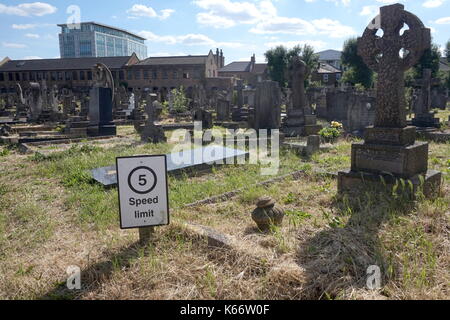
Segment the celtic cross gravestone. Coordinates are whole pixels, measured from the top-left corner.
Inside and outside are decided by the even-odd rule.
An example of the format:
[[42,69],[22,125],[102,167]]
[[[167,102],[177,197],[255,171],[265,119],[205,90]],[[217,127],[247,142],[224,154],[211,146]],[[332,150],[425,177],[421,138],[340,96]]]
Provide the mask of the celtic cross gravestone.
[[441,181],[441,173],[428,169],[428,142],[416,142],[416,127],[407,127],[404,82],[404,72],[417,63],[426,49],[430,48],[431,43],[430,30],[425,27],[418,17],[405,10],[401,3],[388,6],[381,7],[379,15],[366,28],[362,37],[358,39],[358,53],[369,67],[378,73],[377,94],[377,105],[375,125],[366,129],[364,142],[352,144],[351,170],[339,173],[338,188],[340,193],[361,190],[373,183],[390,187],[398,184],[400,179],[409,180],[416,190],[420,184],[424,187],[424,192],[430,194],[439,189]]

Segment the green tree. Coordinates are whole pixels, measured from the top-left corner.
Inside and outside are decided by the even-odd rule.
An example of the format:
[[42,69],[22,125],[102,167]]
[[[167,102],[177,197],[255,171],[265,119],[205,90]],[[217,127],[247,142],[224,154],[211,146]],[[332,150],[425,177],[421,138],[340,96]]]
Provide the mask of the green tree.
[[450,39],[446,44],[445,55],[447,59],[448,62],[450,62]]
[[373,83],[373,78],[374,74],[372,70],[367,67],[362,58],[358,55],[357,48],[357,38],[351,38],[345,41],[341,60],[346,70],[343,75],[342,81],[354,85],[361,84],[366,88],[370,88]]
[[308,66],[312,72],[317,69],[318,61],[319,58],[312,46],[306,44],[302,47],[298,45],[289,50],[283,46],[279,46],[273,49],[268,50],[265,54],[266,59],[268,63],[269,74],[272,80],[278,82],[282,88],[287,87],[287,70],[290,62],[293,57],[297,56],[301,58]]
[[419,61],[414,67],[415,78],[418,79],[422,78],[423,73],[423,69],[428,68],[426,69],[431,69],[432,73],[432,77],[437,77],[439,71],[441,54],[439,46],[433,43],[432,42],[431,48],[426,50]]
[[185,94],[183,86],[182,86],[178,89],[174,89],[171,91],[173,98],[173,106],[174,110],[178,113],[183,113],[187,111],[188,101],[188,100]]
[[286,85],[285,76],[285,72],[287,61],[287,49],[283,46],[278,46],[278,47],[268,50],[265,54],[268,66],[269,75],[272,80],[278,82],[281,88],[284,88]]

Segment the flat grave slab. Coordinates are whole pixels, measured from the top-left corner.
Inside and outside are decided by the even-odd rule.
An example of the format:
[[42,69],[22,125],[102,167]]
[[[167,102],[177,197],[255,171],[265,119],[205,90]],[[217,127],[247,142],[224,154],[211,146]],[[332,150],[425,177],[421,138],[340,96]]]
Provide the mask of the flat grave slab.
[[[204,170],[219,162],[226,164],[228,161],[247,156],[249,153],[241,150],[214,145],[190,150],[184,150],[188,154],[184,157],[183,152],[172,153],[167,156],[167,169],[169,174],[177,175],[190,169],[193,170]],[[116,165],[99,168],[91,170],[91,175],[94,180],[107,187],[111,187],[117,185],[117,178]],[[180,160],[185,158],[189,160],[180,164]]]

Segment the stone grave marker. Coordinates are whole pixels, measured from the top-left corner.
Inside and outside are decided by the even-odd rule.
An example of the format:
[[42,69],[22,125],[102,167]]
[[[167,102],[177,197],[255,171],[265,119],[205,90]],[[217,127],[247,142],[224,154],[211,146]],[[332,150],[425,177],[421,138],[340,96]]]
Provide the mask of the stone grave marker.
[[423,75],[422,79],[415,82],[415,85],[421,87],[420,93],[416,101],[414,110],[415,114],[415,118],[412,120],[412,124],[417,127],[439,127],[439,119],[434,117],[434,113],[431,112],[432,100],[431,91],[431,87],[434,85],[439,84],[439,79],[433,78],[432,77],[431,69],[427,68],[423,70]]
[[[407,127],[406,112],[406,105],[404,91],[404,72],[414,65],[420,58],[425,50],[431,46],[430,30],[425,27],[418,17],[405,10],[402,4],[381,7],[380,13],[365,30],[363,36],[358,39],[358,53],[369,67],[378,73],[377,94],[377,105],[375,126],[366,129],[364,142],[352,144],[352,163],[351,170],[339,172],[338,181],[338,193],[357,192],[374,184],[384,188],[392,188],[400,179],[409,180],[416,191],[422,179],[424,183],[424,193],[430,195],[439,190],[441,182],[441,173],[436,171],[428,170],[428,142],[416,142],[416,127]],[[376,32],[380,29],[384,30],[383,36],[379,37]],[[404,25],[408,25],[409,29],[399,34]],[[406,49],[409,54],[401,55]],[[409,188],[408,182],[405,187]]]

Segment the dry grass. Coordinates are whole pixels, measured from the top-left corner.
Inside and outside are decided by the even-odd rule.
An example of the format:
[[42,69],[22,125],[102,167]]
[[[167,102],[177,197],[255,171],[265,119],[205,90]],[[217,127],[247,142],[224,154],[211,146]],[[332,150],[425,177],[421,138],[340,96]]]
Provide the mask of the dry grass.
[[[208,175],[172,181],[174,207],[171,226],[158,229],[154,242],[147,249],[137,245],[136,230],[120,231],[117,225],[116,191],[103,189],[85,182],[80,174],[71,172],[85,168],[97,160],[106,164],[114,154],[155,152],[165,150],[166,146],[146,146],[112,149],[107,144],[86,153],[66,154],[41,162],[10,149],[0,158],[0,299],[292,299],[447,299],[448,295],[450,251],[449,231],[450,183],[446,174],[442,197],[432,201],[419,199],[413,203],[370,195],[360,200],[336,198],[336,182],[332,179],[313,174],[313,170],[335,171],[348,166],[350,142],[342,141],[329,151],[309,159],[299,158],[289,154],[282,155],[286,171],[304,168],[308,174],[300,180],[289,179],[264,188],[253,184],[268,178],[256,176],[254,169],[231,168],[217,169]],[[266,194],[270,195],[288,212],[283,227],[269,234],[260,234],[249,217],[256,198]],[[205,240],[192,235],[184,226],[185,222],[203,224],[228,235],[236,241],[233,249],[212,249]],[[450,173],[450,144],[430,144],[430,167]],[[244,185],[244,191],[234,198],[220,203],[187,208],[182,205],[231,189],[234,184]],[[65,290],[66,268],[71,265],[81,266],[83,276],[83,290],[76,292]],[[382,267],[383,289],[375,291],[365,288],[367,266],[374,264]]]

